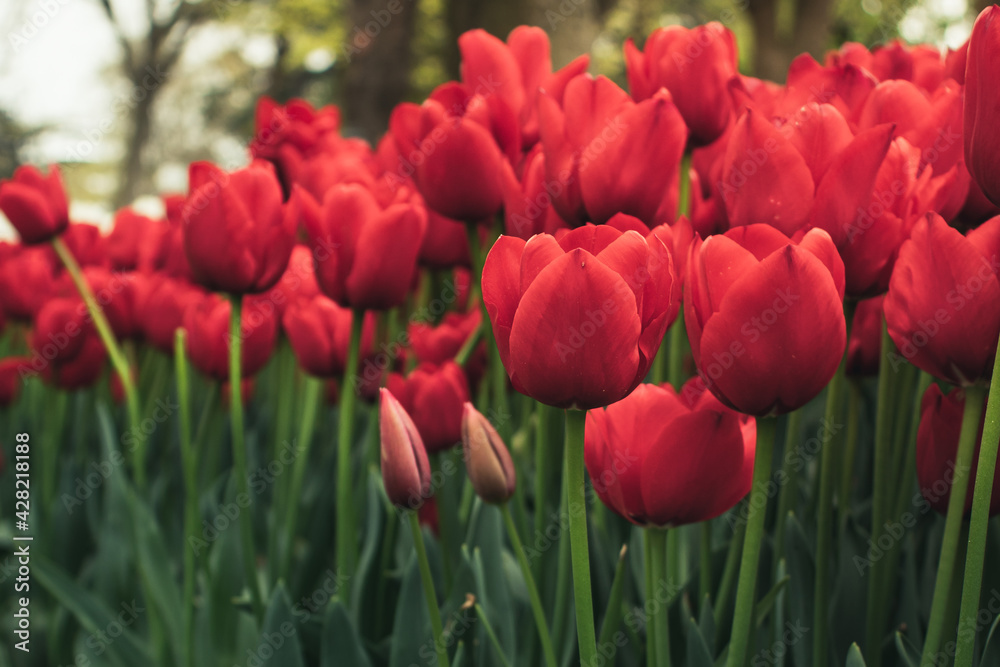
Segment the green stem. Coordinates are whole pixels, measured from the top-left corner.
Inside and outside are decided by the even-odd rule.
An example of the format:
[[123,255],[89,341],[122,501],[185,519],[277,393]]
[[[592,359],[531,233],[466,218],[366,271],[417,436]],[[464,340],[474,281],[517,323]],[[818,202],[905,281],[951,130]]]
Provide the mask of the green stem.
[[[873,543],[877,543],[887,518],[887,505],[890,494],[891,463],[892,393],[896,359],[894,346],[883,319],[876,414],[873,469],[872,518],[870,536]],[[882,613],[882,582],[884,566],[878,559],[869,570],[867,609],[868,616],[865,655],[871,667],[880,667],[883,632]]]
[[770,478],[774,445],[775,419],[771,417],[757,419],[757,439],[751,492],[748,511],[746,534],[743,546],[732,629],[727,663],[728,667],[743,667],[747,656],[754,613],[757,572],[766,516],[767,496],[767,482]]
[[304,404],[291,480],[288,493],[284,505],[284,518],[282,523],[283,535],[280,554],[280,563],[278,574],[279,579],[287,579],[297,524],[298,506],[312,442],[318,408],[322,401],[325,386],[323,380],[307,375],[304,379]]
[[[975,643],[976,627],[984,561],[989,514],[1000,435],[1000,353],[995,359],[988,400],[975,484],[960,614],[956,667],[968,667],[972,665]],[[967,390],[966,401],[974,400],[974,396]]]
[[787,515],[795,503],[798,491],[798,481],[796,474],[795,465],[797,461],[802,461],[802,456],[792,456],[792,452],[799,446],[801,429],[802,413],[801,409],[787,414],[785,426],[785,438],[782,459],[781,477],[782,483],[779,493],[777,515],[775,519],[775,527],[774,548],[772,558],[772,571],[777,572],[778,564],[785,553],[784,548]]
[[591,588],[587,518],[586,494],[584,474],[584,438],[586,411],[576,410],[566,410],[566,423],[565,466],[567,473],[567,507],[569,514],[569,525],[575,610],[581,663],[588,666],[597,664],[596,636]]
[[[111,328],[104,314],[72,253],[59,236],[52,240],[52,245],[84,302],[120,381],[125,394],[130,423],[133,428],[137,428],[141,423],[139,400],[128,361],[118,344]],[[133,461],[136,484],[141,492],[146,488],[145,462],[145,438],[139,437],[136,441],[135,453]]]
[[729,544],[726,561],[714,605],[714,619],[716,627],[721,627],[727,609],[727,603],[734,587],[739,566],[741,553],[746,531],[746,525],[745,521],[739,521],[735,527]]
[[622,605],[625,583],[625,574],[627,566],[627,543],[620,550],[610,592],[607,606],[598,638],[598,647],[610,646],[622,620]]
[[[657,667],[671,667],[671,646],[669,630],[669,609],[667,603],[662,604],[650,605],[647,598],[647,607],[651,612],[646,631],[655,634],[657,650],[656,663]],[[650,539],[653,570],[654,600],[656,591],[661,586],[672,587],[676,580],[671,579],[668,570],[670,566],[668,562],[668,534],[673,531],[653,527],[645,529]]]
[[[656,578],[656,569],[654,551],[654,540],[653,529],[644,529],[643,533],[644,553],[644,571],[645,597],[647,608],[651,608],[650,601],[655,598]],[[657,633],[653,631],[652,624],[647,620],[646,632],[647,650],[647,667],[658,667],[658,656]]]
[[[816,566],[814,585],[814,625],[816,632],[813,643],[813,653],[812,666],[817,667],[825,667],[828,661],[829,605],[829,585],[830,557],[832,549],[833,517],[833,492],[837,458],[840,453],[837,449],[835,440],[823,445],[821,459],[819,493],[817,512]],[[846,353],[829,384],[827,392],[824,423],[829,428],[839,420],[841,398],[846,380],[845,371]]]
[[337,493],[336,523],[336,551],[337,563],[346,578],[345,589],[343,595],[345,600],[350,600],[351,584],[357,559],[357,535],[355,529],[355,515],[351,458],[352,460],[354,409],[357,391],[357,371],[359,363],[361,337],[365,314],[364,310],[354,309],[352,316],[351,334],[341,394],[338,421]]
[[687,339],[683,311],[680,311],[676,320],[668,331],[669,343],[669,353],[668,376],[669,381],[676,391],[680,391],[686,379],[684,371],[683,363],[687,346]]
[[[944,627],[948,593],[953,574],[967,496],[968,484],[975,446],[983,409],[985,389],[973,386],[965,389],[965,404],[946,517],[945,531],[943,536],[928,627],[921,661],[921,665],[934,665],[939,656],[940,642]],[[977,595],[974,604],[979,604]]]
[[707,598],[711,597],[711,563],[712,533],[711,520],[704,521],[699,524],[700,542],[700,548],[699,553],[700,557],[699,590],[700,604]]
[[[233,456],[233,474],[235,478],[238,497],[250,498],[246,447],[245,443],[241,383],[241,351],[242,339],[241,322],[242,298],[238,295],[233,295],[231,301],[230,336],[230,406]],[[263,601],[257,578],[251,508],[247,507],[240,512],[239,519],[242,559],[246,584],[250,591],[255,614],[258,620],[263,619]]]
[[480,323],[467,338],[459,350],[454,359],[455,363],[460,366],[464,367],[472,353],[483,336],[484,329],[489,327],[488,322],[481,321]]
[[[438,527],[442,565],[442,573],[444,577],[446,597],[450,589],[453,578],[453,566],[452,559],[453,551],[456,547],[453,536],[451,531],[455,508],[454,502],[447,502],[453,494],[450,485],[443,484],[435,492],[439,500],[437,508],[439,516]],[[442,471],[442,461],[446,456],[450,455],[450,451],[446,450],[429,456],[432,470],[432,478],[446,480],[447,476]],[[447,513],[452,513],[452,517],[448,517]]]
[[838,499],[839,531],[842,534],[846,528],[847,520],[850,514],[850,496],[857,448],[861,401],[862,397],[860,385],[855,381],[849,381],[846,434],[844,454],[840,464],[840,477],[837,495]]
[[518,560],[527,589],[546,664],[550,667],[557,667],[557,661],[541,601],[529,563],[527,559],[515,525],[507,504],[505,503],[499,506],[507,529],[508,535]]
[[191,667],[194,663],[193,650],[195,569],[195,554],[192,544],[197,535],[198,515],[198,466],[197,453],[193,446],[191,438],[190,399],[184,329],[178,328],[175,334],[175,353],[174,358],[177,387],[181,452],[182,464],[185,483],[184,528],[185,535],[183,588],[184,640],[183,654],[185,664]]
[[450,667],[443,638],[443,628],[433,580],[429,564],[417,513],[410,511],[407,512],[410,524],[413,541],[416,549],[420,574],[431,622],[434,646],[438,661],[439,667]]
[[500,660],[502,667],[511,667],[505,655],[493,628],[489,621],[485,612],[479,603],[475,603],[474,608],[479,618],[483,624],[483,626],[499,660]]

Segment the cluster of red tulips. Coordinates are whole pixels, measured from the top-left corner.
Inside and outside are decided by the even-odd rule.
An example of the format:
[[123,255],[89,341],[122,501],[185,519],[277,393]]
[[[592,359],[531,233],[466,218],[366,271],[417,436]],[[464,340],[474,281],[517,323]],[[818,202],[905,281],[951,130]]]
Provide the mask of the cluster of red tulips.
[[[946,54],[931,46],[846,44],[819,63],[806,54],[794,60],[783,85],[739,74],[734,34],[720,24],[657,29],[641,49],[625,43],[628,87],[587,74],[588,56],[552,72],[546,33],[520,26],[504,42],[478,29],[460,37],[461,80],[441,84],[422,104],[400,103],[378,145],[341,136],[338,109],[260,99],[249,165],[231,172],[204,161],[190,165],[189,193],[166,197],[163,221],[122,208],[109,232],[71,220],[59,170],[24,166],[0,186],[0,205],[22,241],[0,247],[0,305],[6,331],[0,371],[0,402],[16,411],[25,386],[51,395],[94,387],[115,400],[133,436],[125,487],[132,502],[157,504],[149,438],[139,437],[152,374],[171,355],[179,400],[185,544],[202,533],[205,458],[190,417],[192,392],[218,384],[228,404],[232,488],[210,493],[253,496],[251,468],[298,416],[301,421],[291,481],[273,494],[274,519],[239,515],[242,611],[267,627],[301,552],[308,512],[299,504],[303,485],[327,444],[336,456],[327,524],[343,603],[319,641],[363,664],[409,665],[425,633],[431,638],[428,664],[582,664],[756,664],[796,614],[810,628],[808,642],[780,640],[797,664],[972,664],[990,651],[980,609],[988,519],[1000,504],[993,482],[1000,431],[1000,383],[992,383],[1000,326],[1000,74],[1000,7],[984,10],[967,44]],[[911,616],[899,612],[899,570],[915,548],[893,528],[925,505],[938,511],[924,564],[935,586]],[[427,607],[386,634],[388,618],[408,600],[408,576],[395,585],[395,534],[365,526],[374,512],[387,524],[382,497],[410,518],[414,570]],[[201,566],[184,556],[184,627],[177,645],[151,647],[153,659],[195,665]],[[508,537],[488,544],[517,558],[491,582],[468,549],[495,504]],[[441,621],[440,604],[460,586],[485,631],[482,642],[449,642],[459,625]],[[812,463],[796,457],[812,401],[825,391],[822,423],[831,427]],[[527,556],[554,508],[569,530],[552,553]],[[505,578],[513,578],[534,623],[520,627],[491,606],[512,603]],[[366,410],[357,400],[378,404],[381,440],[353,435]],[[844,576],[860,581],[853,609],[834,599]],[[841,633],[836,615],[863,610],[860,634]],[[631,557],[594,556],[633,540],[642,540]],[[324,397],[336,414],[337,436],[324,436]],[[143,589],[156,623],[169,625],[152,589]],[[367,466],[380,460],[377,494],[367,493]],[[374,627],[362,619],[368,594],[378,608]],[[372,591],[361,573],[381,553]],[[627,559],[646,573],[633,582],[624,572]],[[871,406],[873,438],[863,435],[865,406]],[[632,607],[643,607],[642,623],[630,628]],[[686,524],[700,531],[688,549]],[[56,442],[41,457],[63,457]],[[788,553],[807,553],[805,568]]]

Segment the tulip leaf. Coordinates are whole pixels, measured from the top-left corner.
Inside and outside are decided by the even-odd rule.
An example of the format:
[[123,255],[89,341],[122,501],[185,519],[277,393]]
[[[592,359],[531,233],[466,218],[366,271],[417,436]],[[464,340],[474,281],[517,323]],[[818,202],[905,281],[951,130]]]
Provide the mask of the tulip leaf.
[[409,667],[417,657],[425,661],[434,659],[434,644],[415,551],[407,563],[403,576],[401,589],[397,603],[393,626],[390,650],[389,667]]
[[706,594],[702,602],[699,612],[699,630],[707,645],[710,649],[715,646],[716,636],[716,629],[713,609],[710,596]]
[[920,663],[920,653],[905,637],[902,633],[897,631],[894,636],[897,651],[907,667],[918,667]]
[[713,667],[713,662],[711,652],[706,641],[693,617],[684,610],[682,610],[682,614],[684,621],[684,627],[686,642],[686,660],[685,664],[694,667]]
[[[516,655],[515,632],[516,616],[514,612],[509,585],[505,575],[503,555],[504,549],[504,531],[501,514],[498,508],[482,503],[477,497],[470,521],[467,543],[472,547],[473,565],[480,561],[482,568],[481,574],[477,579],[480,602],[507,657]],[[486,645],[489,639],[482,631],[480,645]]]
[[352,622],[346,608],[340,600],[335,599],[330,602],[324,615],[321,637],[320,667],[335,667],[339,665],[350,665],[358,667],[370,667],[371,664],[363,647],[363,643]]
[[993,664],[1000,664],[1000,648],[997,648],[999,642],[993,642],[994,636],[1000,623],[1000,615],[998,615],[993,622],[984,644],[980,664],[984,665]]
[[[794,512],[789,512],[786,522],[786,535],[785,539],[786,559],[790,581],[788,590],[790,618],[811,619],[813,613],[814,565],[809,542]],[[794,657],[794,664],[806,665],[811,663],[811,636],[808,634],[800,640],[791,646]]]
[[301,643],[299,639],[302,619],[293,613],[288,595],[283,584],[279,583],[273,593],[265,614],[261,632],[257,644],[252,650],[252,655],[256,655],[263,663],[271,663],[285,667],[304,667]]
[[[380,488],[380,478],[373,468],[367,476],[365,505],[367,509],[367,516],[364,541],[354,578],[352,609],[354,618],[363,619],[362,627],[366,626],[365,621],[373,625],[377,622],[375,618],[380,581],[384,589],[385,583],[384,579],[388,574],[380,571],[381,559],[387,524],[384,518],[386,503]],[[399,521],[398,515],[391,513],[387,521]]]
[[[76,618],[82,629],[89,633],[103,632],[113,624],[117,623],[118,610],[109,609],[105,604],[63,573],[60,569],[41,556],[32,556],[32,574],[51,595]],[[129,628],[123,628],[121,635],[114,641],[107,644],[106,654],[115,664],[127,667],[134,665],[153,664],[152,656],[148,645],[143,641]]]
[[845,667],[866,667],[866,664],[859,647],[857,643],[852,643],[848,652]]
[[776,582],[774,586],[756,603],[754,610],[755,624],[759,629],[775,607],[775,602],[779,593],[790,580],[790,576],[786,576]]

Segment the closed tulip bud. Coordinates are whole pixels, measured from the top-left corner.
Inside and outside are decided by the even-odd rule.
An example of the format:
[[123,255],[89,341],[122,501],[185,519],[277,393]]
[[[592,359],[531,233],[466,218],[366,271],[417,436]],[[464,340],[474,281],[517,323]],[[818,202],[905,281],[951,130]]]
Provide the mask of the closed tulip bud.
[[[931,383],[922,398],[920,422],[917,437],[917,475],[921,493],[933,509],[942,514],[946,514],[952,485],[956,474],[956,461],[966,396],[960,388],[955,388],[945,396],[937,384]],[[971,510],[981,442],[983,425],[982,419],[978,425],[971,471],[965,471],[970,476],[964,507],[966,516]],[[990,517],[1000,513],[1000,485],[994,484],[990,505]]]
[[503,441],[488,419],[475,409],[471,403],[467,402],[463,405],[462,424],[462,441],[466,466],[472,486],[478,496],[486,503],[499,504],[506,502],[514,493],[516,484],[516,472],[510,455]]
[[994,5],[985,9],[976,20],[968,48],[965,74],[964,137],[965,160],[970,172],[985,194],[994,203],[1000,206],[1000,126],[997,122],[997,110],[1000,106],[1000,88],[996,85],[997,61],[1000,56],[1000,6]]
[[15,402],[20,392],[22,380],[22,373],[31,374],[31,359],[26,357],[10,357],[0,361],[0,407],[8,406]]
[[0,181],[0,207],[18,233],[25,244],[36,244],[48,241],[62,233],[69,225],[68,202],[58,167],[52,165],[46,177],[34,166],[24,165],[16,170],[12,179]]
[[382,387],[380,405],[381,467],[384,486],[388,498],[398,509],[418,510],[430,495],[431,477],[430,465],[423,442],[411,418],[389,390]]

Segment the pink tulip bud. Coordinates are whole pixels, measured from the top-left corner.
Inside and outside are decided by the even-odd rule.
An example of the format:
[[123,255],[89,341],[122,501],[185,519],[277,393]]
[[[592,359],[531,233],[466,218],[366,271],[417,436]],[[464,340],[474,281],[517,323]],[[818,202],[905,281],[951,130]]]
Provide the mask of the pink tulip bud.
[[471,403],[465,402],[463,407],[462,424],[462,440],[466,465],[471,483],[478,496],[487,503],[496,504],[504,503],[513,495],[516,484],[516,475],[514,466],[506,446],[488,419],[475,409]]
[[381,469],[386,493],[390,501],[400,509],[417,510],[430,495],[430,466],[423,442],[412,420],[400,403],[388,390],[383,388],[380,392]]

